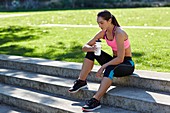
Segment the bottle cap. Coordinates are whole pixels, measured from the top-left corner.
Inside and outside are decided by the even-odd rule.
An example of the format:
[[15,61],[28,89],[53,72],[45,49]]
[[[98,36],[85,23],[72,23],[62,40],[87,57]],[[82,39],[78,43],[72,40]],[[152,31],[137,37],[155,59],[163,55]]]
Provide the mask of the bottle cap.
[[97,42],[101,42],[101,40],[99,39],[97,40],[95,41]]

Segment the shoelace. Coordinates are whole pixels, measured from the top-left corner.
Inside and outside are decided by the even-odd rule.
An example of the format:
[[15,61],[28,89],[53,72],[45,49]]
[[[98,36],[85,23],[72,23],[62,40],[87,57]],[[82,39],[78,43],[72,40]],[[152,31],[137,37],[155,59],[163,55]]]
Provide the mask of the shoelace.
[[96,99],[92,98],[89,100],[85,101],[86,106],[87,105],[90,105],[94,103],[94,102],[98,102]]
[[79,82],[79,80],[75,80],[74,83],[75,84]]
[[[77,80],[76,81],[75,79],[74,84],[83,82],[83,81]],[[86,81],[84,81],[84,82],[85,82]]]

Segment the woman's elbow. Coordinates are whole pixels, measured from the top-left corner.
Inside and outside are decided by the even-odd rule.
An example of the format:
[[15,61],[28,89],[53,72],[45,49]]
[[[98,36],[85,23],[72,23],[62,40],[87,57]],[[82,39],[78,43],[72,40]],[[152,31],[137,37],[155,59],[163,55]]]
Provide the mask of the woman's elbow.
[[84,45],[82,48],[83,53],[84,52],[87,52],[84,50],[86,50]]

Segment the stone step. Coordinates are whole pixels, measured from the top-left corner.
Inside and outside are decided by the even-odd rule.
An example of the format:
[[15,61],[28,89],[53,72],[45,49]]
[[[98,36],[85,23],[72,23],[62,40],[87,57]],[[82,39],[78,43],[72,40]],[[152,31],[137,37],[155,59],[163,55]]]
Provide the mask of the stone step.
[[[30,89],[24,89],[19,87],[9,86],[11,85],[0,84],[0,101],[6,104],[7,104],[18,107],[18,108],[27,110],[31,112],[32,113],[81,113],[82,111],[81,106],[85,105],[83,104],[85,103],[79,100],[75,100],[70,98],[66,98],[62,96],[59,96],[46,93],[42,92],[38,92]],[[137,113],[137,112],[126,110],[119,108],[110,107],[106,106],[102,106],[102,108],[90,113],[100,113],[98,112],[105,113]]]
[[0,104],[0,113],[30,113],[30,112],[19,109],[15,107],[12,107],[8,105],[2,104]]
[[[73,85],[74,79],[63,78],[59,77],[49,76],[47,75],[30,72],[29,72],[18,70],[7,69],[3,68],[5,69],[0,69],[0,81],[4,83],[14,85],[18,85],[23,87],[32,88],[38,90],[49,92],[49,93],[54,94],[65,96],[76,99],[80,99],[83,100],[91,98],[95,93],[99,86],[99,83],[92,82],[88,82],[89,89],[84,89],[75,94],[72,94],[68,93],[68,89]],[[169,111],[170,111],[170,93],[160,92],[154,92],[142,89],[134,88],[127,87],[111,86],[101,101],[102,104],[112,106],[119,107],[125,109],[143,112],[165,113]]]
[[[24,70],[33,72],[45,74],[54,76],[58,76],[70,78],[74,78],[74,79],[78,78],[79,72],[80,74],[82,64],[80,63],[69,62],[55,61],[45,59],[37,58],[24,57],[18,56],[0,55],[0,67],[4,67],[7,68]],[[149,71],[135,70],[134,74],[130,76],[126,77],[118,78],[114,78],[113,81],[113,85],[128,86],[133,87],[146,89],[154,91],[159,91],[170,92],[170,73],[157,72]],[[95,65],[93,69],[93,70],[88,74],[92,76],[88,76],[87,80],[100,83],[101,79],[95,77],[95,74],[99,68],[100,67]]]

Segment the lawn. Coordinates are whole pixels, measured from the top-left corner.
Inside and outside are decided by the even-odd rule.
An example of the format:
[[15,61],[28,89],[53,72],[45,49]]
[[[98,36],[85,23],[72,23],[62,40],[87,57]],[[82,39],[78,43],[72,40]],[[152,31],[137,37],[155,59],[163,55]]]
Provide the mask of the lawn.
[[[0,26],[9,25],[30,25],[49,24],[73,24],[75,25],[80,24],[91,25],[89,24],[96,25],[96,14],[103,9],[97,9],[95,10],[65,10],[51,11],[47,11],[27,12],[23,13],[25,12],[20,13],[16,12],[11,13],[4,12],[0,12],[0,15],[9,14],[27,14],[30,16],[25,16],[9,18],[0,18]],[[169,21],[170,13],[170,8],[165,8],[141,8],[121,9],[109,9],[110,12],[115,15],[119,22],[122,26],[170,26],[170,19]]]
[[[96,25],[96,16],[97,12],[102,10],[96,9],[98,10],[72,10],[52,11],[30,12],[15,12],[17,13],[0,12],[0,15],[9,14],[29,14],[29,16],[16,17],[4,18],[0,18],[0,54],[18,55],[25,56],[45,58],[55,60],[74,62],[82,62],[85,54],[81,51],[81,47],[91,38],[95,35],[99,28],[81,28],[59,27],[43,27],[33,26],[31,25],[50,24],[69,24],[80,25],[78,24],[90,25],[88,24]],[[170,38],[169,40],[170,35],[169,30],[140,29],[124,29],[128,34],[131,42],[133,57],[136,65],[136,69],[145,70],[159,71],[164,72],[170,72]],[[108,9],[115,15],[122,26],[170,26],[170,21],[168,17],[170,17],[170,8],[137,8],[135,9]],[[111,50],[103,40],[102,45],[103,50],[109,52],[111,55]]]

